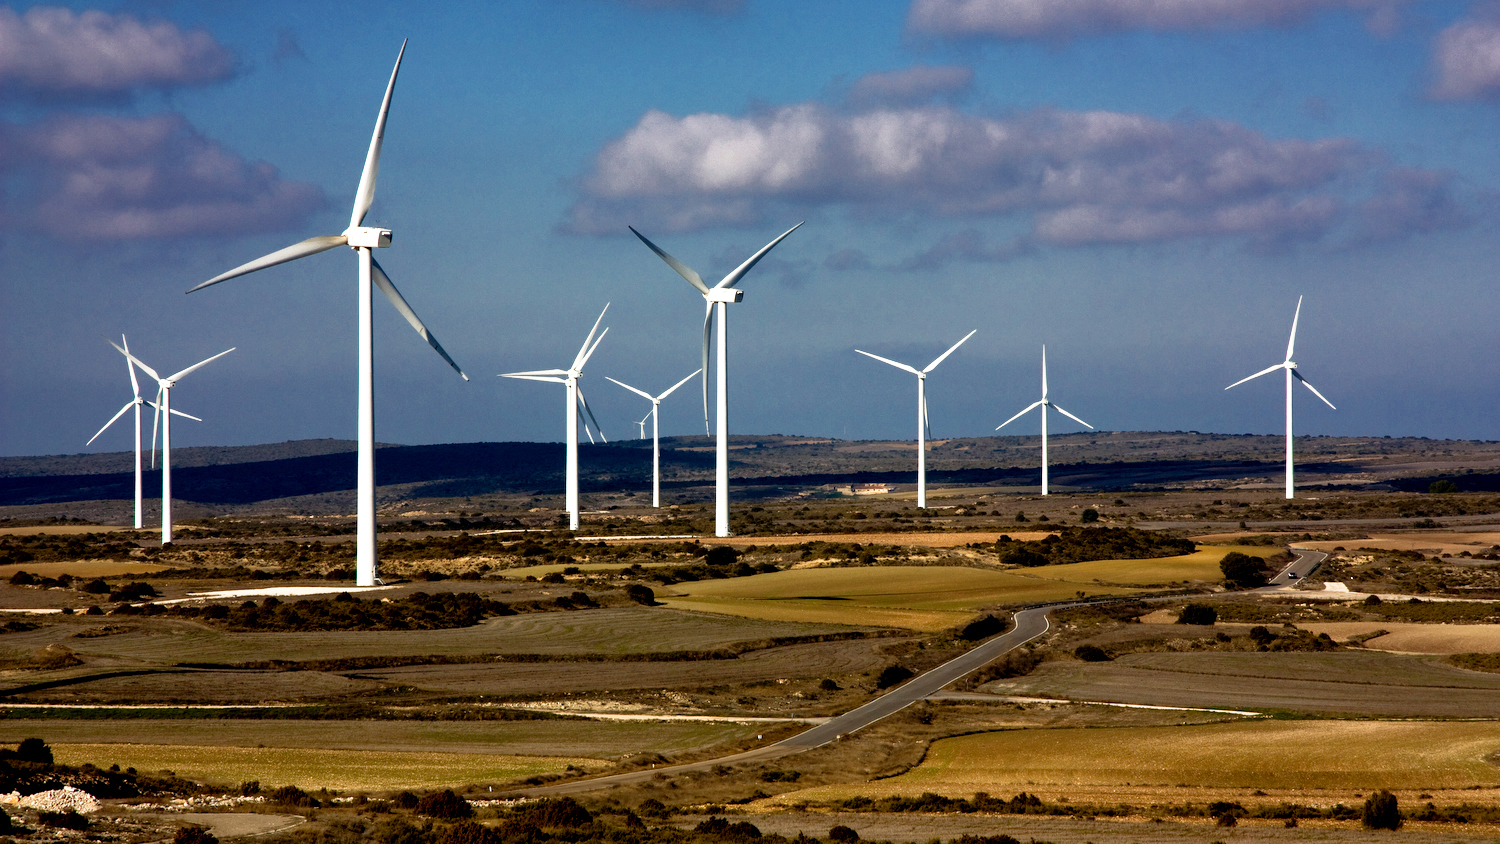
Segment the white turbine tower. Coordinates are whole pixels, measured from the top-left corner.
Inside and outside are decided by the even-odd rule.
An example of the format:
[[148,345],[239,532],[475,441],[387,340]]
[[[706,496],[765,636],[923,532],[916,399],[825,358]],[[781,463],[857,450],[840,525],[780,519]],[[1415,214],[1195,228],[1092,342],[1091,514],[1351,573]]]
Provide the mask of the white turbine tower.
[[[148,403],[141,397],[133,363],[127,357],[127,368],[132,386],[134,398],[122,407],[85,445],[90,444],[131,408],[135,408],[134,421],[135,436],[134,457],[134,495],[135,503],[134,528],[139,531],[143,526],[143,514],[142,499],[143,495],[141,445],[141,405]],[[122,343],[128,353],[128,343],[122,333]]]
[[[610,377],[605,377],[610,381],[645,398],[652,403],[652,408],[647,417],[653,421],[653,508],[660,508],[659,439],[659,405],[665,398],[699,373],[698,369],[658,396],[653,396],[643,391]],[[642,435],[644,438],[644,427],[645,417],[641,422]]]
[[1297,364],[1292,360],[1302,297],[1299,296],[1285,358],[1283,362],[1265,369],[1226,387],[1227,390],[1253,379],[1273,372],[1279,369],[1285,369],[1285,385],[1286,401],[1285,414],[1286,424],[1285,499],[1294,499],[1293,417],[1293,382],[1298,380],[1315,395],[1332,409],[1336,409],[1334,405],[1313,387],[1297,370]]
[[1042,399],[1030,405],[997,427],[997,431],[1034,409],[1041,407],[1041,495],[1049,495],[1048,435],[1046,409],[1051,408],[1092,430],[1092,426],[1052,402],[1048,398],[1048,390],[1045,351],[1045,345],[1042,349]]
[[373,334],[371,308],[372,282],[387,297],[395,308],[466,382],[468,378],[432,335],[372,256],[372,249],[390,246],[391,231],[361,225],[373,203],[385,128],[394,88],[406,42],[402,45],[382,102],[353,205],[349,226],[342,235],[313,237],[230,270],[193,288],[189,293],[238,276],[342,246],[348,246],[358,252],[358,368],[357,573],[357,586],[374,586],[377,580],[375,483],[375,451],[373,399]]
[[[582,407],[602,439],[607,440],[587,404],[578,382],[582,375],[584,365],[607,333],[608,327],[594,339],[608,307],[607,303],[569,368],[521,372],[504,374],[499,377],[566,384],[567,389],[566,402],[566,449],[565,506],[569,514],[570,530],[579,530],[578,453],[578,406]],[[593,434],[588,432],[589,440],[593,442]],[[588,428],[585,423],[584,428],[587,434]]]
[[[205,365],[235,350],[233,347],[166,377],[162,377],[153,369],[142,362],[125,349],[109,341],[131,363],[138,367],[157,382],[159,386],[156,402],[152,403],[155,408],[161,425],[163,458],[161,503],[162,515],[161,541],[164,546],[173,542],[171,506],[172,499],[171,482],[171,427],[170,418],[174,414],[200,421],[197,417],[192,417],[171,409],[171,389],[184,377]],[[157,419],[153,418],[153,464],[155,433]]]
[[629,230],[703,296],[707,304],[703,333],[702,360],[704,413],[706,431],[708,427],[707,387],[709,346],[715,307],[717,311],[719,330],[717,337],[717,393],[716,504],[715,535],[728,538],[730,531],[728,485],[728,386],[727,304],[741,301],[744,293],[734,287],[753,266],[786,237],[801,226],[801,221],[762,248],[710,289],[699,274],[658,247],[631,226]]
[[871,353],[856,349],[858,353],[911,373],[917,375],[918,457],[918,488],[917,507],[926,509],[926,480],[925,476],[926,462],[925,457],[926,443],[930,433],[928,418],[925,384],[927,375],[978,331],[973,330],[922,370]]

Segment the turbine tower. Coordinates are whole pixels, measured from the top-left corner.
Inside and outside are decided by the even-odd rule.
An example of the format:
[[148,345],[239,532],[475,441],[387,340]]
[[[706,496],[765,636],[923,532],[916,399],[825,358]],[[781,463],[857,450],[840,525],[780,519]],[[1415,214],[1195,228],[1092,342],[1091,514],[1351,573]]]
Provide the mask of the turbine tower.
[[856,349],[858,353],[911,373],[917,375],[918,457],[918,490],[917,507],[926,509],[926,462],[925,457],[926,443],[930,433],[928,418],[925,384],[927,375],[978,331],[974,330],[956,343],[922,370],[871,353]]
[[[654,396],[611,377],[605,377],[614,383],[643,397],[652,402],[652,407],[648,417],[653,421],[653,508],[660,508],[659,435],[659,408],[661,401],[702,371],[696,370],[660,395]],[[644,435],[644,417],[640,424]]]
[[382,102],[356,194],[348,228],[341,235],[313,237],[257,259],[211,279],[191,289],[189,293],[235,277],[346,245],[358,253],[358,389],[357,558],[356,585],[373,586],[377,581],[374,414],[373,409],[373,334],[371,308],[372,283],[380,289],[400,314],[465,381],[469,380],[415,313],[372,255],[373,249],[391,245],[391,231],[361,225],[373,203],[385,128],[394,87],[406,44],[402,44]]
[[1092,426],[1050,401],[1048,397],[1047,375],[1045,353],[1045,345],[1042,349],[1042,399],[1030,405],[997,427],[997,431],[1024,415],[1035,408],[1041,407],[1041,495],[1049,495],[1048,435],[1046,409],[1051,408],[1092,430]]
[[[607,303],[568,370],[556,369],[501,374],[502,377],[564,384],[567,388],[566,407],[566,443],[565,506],[569,514],[570,530],[579,530],[578,451],[578,422],[577,409],[581,406],[604,440],[603,433],[587,404],[578,382],[582,375],[584,366],[608,331],[598,332],[599,326],[609,306]],[[589,440],[593,442],[593,434],[588,432]],[[584,428],[587,434],[588,428],[585,423]]]
[[1332,409],[1337,409],[1334,405],[1313,387],[1298,371],[1298,365],[1292,360],[1302,297],[1299,296],[1285,358],[1283,362],[1265,369],[1230,385],[1225,390],[1280,369],[1285,369],[1285,391],[1286,397],[1285,416],[1286,422],[1285,499],[1294,499],[1293,415],[1293,380],[1300,382],[1315,395]]
[[629,230],[703,296],[707,304],[703,330],[702,360],[704,413],[706,432],[708,427],[708,401],[707,397],[709,345],[716,305],[719,328],[717,339],[717,394],[716,503],[715,536],[730,537],[728,482],[728,423],[727,304],[741,302],[744,292],[734,288],[747,272],[773,248],[800,226],[801,221],[762,248],[710,289],[698,273],[658,247],[631,226]]
[[[89,445],[131,408],[135,409],[134,420],[135,437],[134,454],[134,529],[139,530],[143,529],[143,484],[141,450],[141,406],[148,403],[141,397],[133,363],[127,357],[127,370],[131,381],[134,398],[123,406],[85,445]],[[128,352],[128,343],[122,333],[123,349]],[[178,415],[187,416],[177,411],[172,411]],[[153,425],[153,440],[156,432]],[[153,408],[158,406],[152,401]]]
[[[174,414],[199,421],[203,420],[171,409],[170,392],[177,382],[199,368],[235,350],[233,347],[164,378],[125,349],[109,341],[129,362],[138,367],[159,384],[157,399],[153,404],[161,423],[163,460],[161,501],[162,517],[161,541],[164,546],[173,542],[171,506],[172,500],[170,451],[171,445],[170,418]],[[154,457],[155,432],[157,421],[153,418],[153,465]]]

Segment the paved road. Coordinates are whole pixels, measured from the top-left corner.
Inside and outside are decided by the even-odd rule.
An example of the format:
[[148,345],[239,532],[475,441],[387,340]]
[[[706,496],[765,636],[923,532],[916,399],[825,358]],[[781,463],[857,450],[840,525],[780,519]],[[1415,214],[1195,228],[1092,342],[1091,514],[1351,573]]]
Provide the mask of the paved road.
[[668,775],[705,770],[721,765],[774,760],[820,747],[887,717],[921,700],[1014,649],[1044,634],[1050,627],[1048,614],[1064,605],[1019,610],[1015,615],[1013,628],[1006,633],[988,640],[952,660],[922,674],[891,691],[859,707],[787,739],[737,754],[698,762],[648,769],[572,782],[520,790],[513,793],[528,796],[559,796],[649,780],[658,774]]
[[1311,574],[1326,561],[1329,555],[1323,552],[1309,549],[1290,548],[1297,557],[1273,577],[1265,590],[1278,591],[1283,588],[1292,587]]

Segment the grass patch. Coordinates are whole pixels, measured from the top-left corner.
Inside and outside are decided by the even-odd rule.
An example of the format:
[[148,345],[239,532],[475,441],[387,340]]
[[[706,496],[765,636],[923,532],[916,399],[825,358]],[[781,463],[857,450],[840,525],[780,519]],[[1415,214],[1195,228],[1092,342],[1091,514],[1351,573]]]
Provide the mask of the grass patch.
[[1097,583],[1148,587],[1166,585],[1181,581],[1219,581],[1224,578],[1218,564],[1228,553],[1235,552],[1264,557],[1266,549],[1250,546],[1201,546],[1193,553],[1179,556],[1143,559],[1102,560],[1040,567],[1028,570],[1028,574],[1037,577],[1077,583]]
[[16,564],[0,565],[0,579],[8,580],[19,571],[41,576],[56,578],[66,574],[76,578],[101,578],[155,573],[170,568],[170,566],[134,561],[117,561],[101,559],[86,559],[74,561],[30,562]]
[[52,744],[55,759],[64,765],[117,764],[144,772],[170,771],[182,778],[225,786],[253,780],[276,785],[295,785],[304,789],[377,790],[425,790],[456,787],[468,784],[510,782],[534,776],[563,773],[569,766],[595,770],[607,766],[599,760],[575,757],[556,757],[264,747],[209,747],[163,744]]

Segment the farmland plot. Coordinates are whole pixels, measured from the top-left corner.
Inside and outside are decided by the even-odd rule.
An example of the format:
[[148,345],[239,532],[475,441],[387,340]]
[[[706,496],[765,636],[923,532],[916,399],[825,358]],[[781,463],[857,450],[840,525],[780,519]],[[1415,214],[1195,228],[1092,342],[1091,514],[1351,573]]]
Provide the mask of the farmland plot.
[[1336,640],[1344,641],[1353,636],[1365,635],[1385,630],[1387,634],[1363,640],[1363,646],[1370,649],[1407,653],[1440,654],[1473,653],[1500,653],[1500,624],[1430,624],[1387,622],[1329,622],[1324,623],[1305,623],[1298,625],[1315,633],[1327,633]]
[[983,689],[1003,694],[1152,705],[1288,711],[1398,717],[1500,718],[1500,676],[1466,671],[1440,663],[1435,658],[1381,653],[1135,653],[1102,663],[1048,662],[1031,675],[988,683]]
[[1119,560],[1102,560],[1029,568],[1026,573],[1043,578],[1082,584],[1099,583],[1138,586],[1163,586],[1181,581],[1222,581],[1223,575],[1218,563],[1229,553],[1236,552],[1263,557],[1278,550],[1259,546],[1214,545],[1202,546],[1192,554],[1158,558]]

